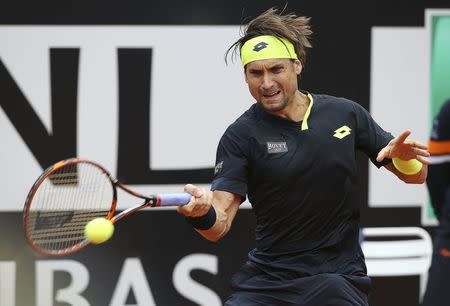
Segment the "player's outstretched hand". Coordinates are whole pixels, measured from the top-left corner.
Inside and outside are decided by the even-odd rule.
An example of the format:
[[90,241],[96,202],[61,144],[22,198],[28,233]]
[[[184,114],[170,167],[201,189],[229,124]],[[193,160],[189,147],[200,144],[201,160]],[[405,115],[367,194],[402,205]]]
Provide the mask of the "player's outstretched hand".
[[411,140],[407,140],[407,137],[411,134],[411,130],[406,130],[401,134],[390,141],[388,145],[381,150],[378,154],[376,159],[379,163],[385,158],[398,158],[404,160],[416,159],[422,163],[427,165],[431,162],[425,158],[430,156],[427,145],[421,143],[417,141]]
[[205,215],[209,210],[211,206],[212,198],[212,192],[196,186],[191,184],[187,184],[184,188],[184,191],[192,195],[191,201],[187,204],[182,206],[177,207],[178,212],[188,217],[199,217]]

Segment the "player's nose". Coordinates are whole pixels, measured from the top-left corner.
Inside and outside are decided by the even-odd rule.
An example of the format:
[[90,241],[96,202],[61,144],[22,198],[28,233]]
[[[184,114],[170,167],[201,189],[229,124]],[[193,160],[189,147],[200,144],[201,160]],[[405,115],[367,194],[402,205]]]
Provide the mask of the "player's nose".
[[264,90],[268,90],[272,88],[274,84],[273,79],[266,75],[262,78],[261,88]]

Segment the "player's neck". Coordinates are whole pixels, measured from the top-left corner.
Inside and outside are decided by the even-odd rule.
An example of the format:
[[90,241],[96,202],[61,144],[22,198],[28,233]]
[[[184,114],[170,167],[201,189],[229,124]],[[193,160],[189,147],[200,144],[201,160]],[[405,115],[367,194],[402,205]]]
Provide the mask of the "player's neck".
[[277,113],[276,115],[289,119],[293,121],[298,122],[302,121],[309,106],[310,101],[308,96],[297,90],[291,101],[289,101],[285,108]]

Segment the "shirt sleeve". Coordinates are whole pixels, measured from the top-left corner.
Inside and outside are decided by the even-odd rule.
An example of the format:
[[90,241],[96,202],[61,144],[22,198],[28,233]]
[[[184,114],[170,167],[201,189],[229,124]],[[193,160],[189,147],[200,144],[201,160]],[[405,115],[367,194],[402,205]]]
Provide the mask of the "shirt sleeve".
[[360,105],[354,102],[354,106],[356,117],[357,124],[356,139],[356,145],[357,149],[362,151],[369,157],[373,164],[379,168],[391,162],[391,159],[385,159],[381,162],[377,162],[376,158],[381,149],[383,148],[394,138],[392,134],[384,130],[376,123],[367,110]]
[[235,127],[229,127],[221,139],[218,146],[216,156],[216,164],[214,174],[214,178],[211,187],[212,191],[216,190],[225,191],[235,194],[240,195],[242,202],[245,200],[247,192],[248,164],[248,138]]

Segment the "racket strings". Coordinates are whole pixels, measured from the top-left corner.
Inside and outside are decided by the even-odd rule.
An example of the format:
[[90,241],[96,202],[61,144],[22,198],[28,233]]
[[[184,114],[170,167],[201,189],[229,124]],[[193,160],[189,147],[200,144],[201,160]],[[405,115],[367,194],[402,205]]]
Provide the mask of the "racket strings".
[[88,163],[77,163],[67,165],[53,172],[45,178],[33,197],[30,207],[28,219],[28,231],[35,246],[45,251],[56,252],[74,247],[81,243],[85,243],[84,230],[86,224],[93,219],[99,217],[106,217],[110,211],[114,193],[112,184],[107,174],[97,167]]
[[[75,234],[72,232],[78,228],[80,223],[87,223],[94,218],[100,217],[104,217],[109,211],[99,211],[95,213],[91,211],[84,212],[79,212],[72,214],[66,214],[66,216],[62,216],[60,212],[30,213],[30,222],[35,224],[35,229],[33,233],[33,237],[35,241],[40,238],[55,235],[54,228],[58,229],[58,233],[63,234],[67,233],[70,234]],[[72,217],[72,222],[67,223],[65,220]],[[41,220],[46,219],[45,222]],[[38,222],[37,219],[41,219]]]

